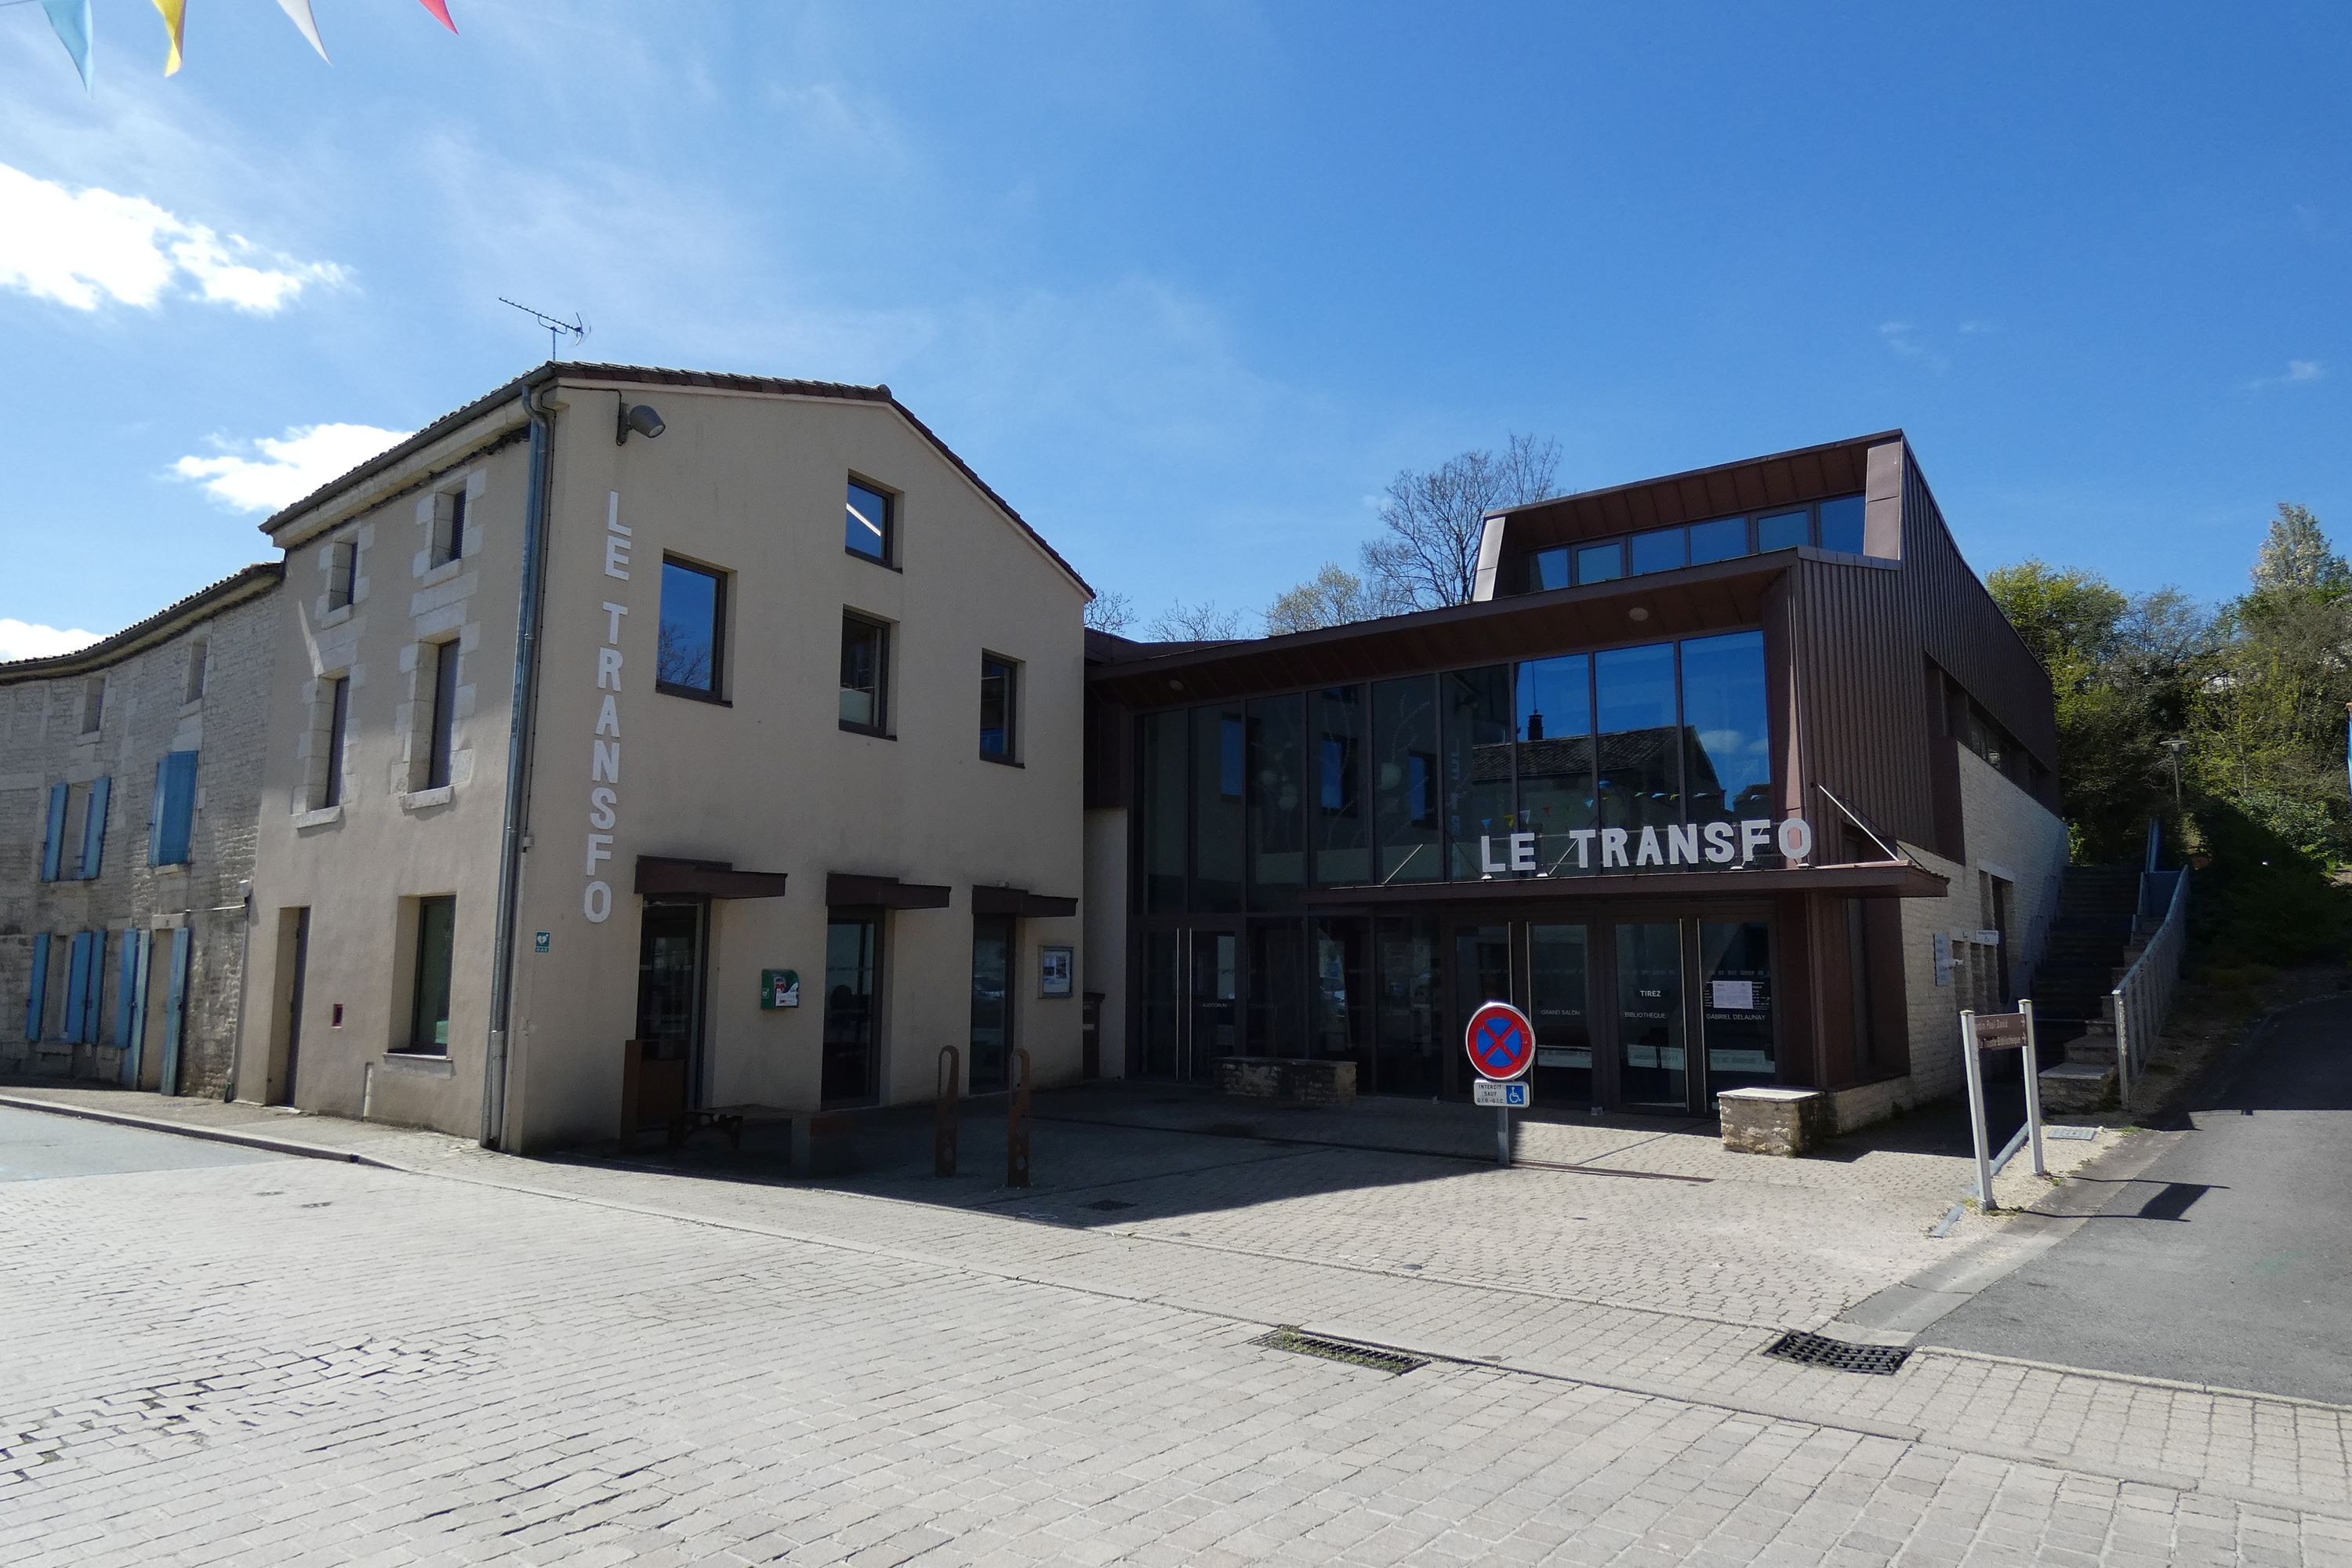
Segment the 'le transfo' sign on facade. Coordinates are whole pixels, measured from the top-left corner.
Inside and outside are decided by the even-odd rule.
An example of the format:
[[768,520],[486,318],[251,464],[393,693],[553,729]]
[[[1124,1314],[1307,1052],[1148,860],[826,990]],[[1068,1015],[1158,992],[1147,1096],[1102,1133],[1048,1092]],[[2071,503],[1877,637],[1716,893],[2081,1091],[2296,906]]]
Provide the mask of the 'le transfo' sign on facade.
[[[1479,837],[1481,870],[1485,876],[1516,873],[1557,874],[1573,856],[1576,870],[1636,869],[1652,867],[1751,865],[1758,856],[1776,849],[1788,866],[1802,864],[1811,855],[1815,837],[1809,823],[1800,816],[1778,822],[1761,818],[1643,827],[1637,831],[1620,827],[1580,828],[1546,836],[1531,830]],[[1552,857],[1541,841],[1569,839],[1569,849]]]

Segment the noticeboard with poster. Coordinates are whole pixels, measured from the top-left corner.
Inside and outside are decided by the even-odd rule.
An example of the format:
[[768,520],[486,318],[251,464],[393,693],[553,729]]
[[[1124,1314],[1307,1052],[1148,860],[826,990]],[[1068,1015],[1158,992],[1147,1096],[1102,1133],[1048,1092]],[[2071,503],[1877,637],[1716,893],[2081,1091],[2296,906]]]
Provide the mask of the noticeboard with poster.
[[1040,996],[1046,998],[1068,998],[1074,994],[1075,967],[1074,947],[1067,945],[1047,945],[1040,948]]

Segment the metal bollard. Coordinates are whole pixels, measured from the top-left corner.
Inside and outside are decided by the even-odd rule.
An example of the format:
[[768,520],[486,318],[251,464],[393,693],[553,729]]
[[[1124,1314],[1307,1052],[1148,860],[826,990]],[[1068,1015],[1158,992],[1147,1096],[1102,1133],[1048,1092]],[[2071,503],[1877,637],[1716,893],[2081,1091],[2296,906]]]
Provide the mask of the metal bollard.
[[1012,1065],[1018,1076],[1007,1102],[1007,1186],[1024,1188],[1030,1186],[1030,1156],[1028,1121],[1030,1092],[1031,1063],[1027,1050],[1016,1047],[1011,1052]]
[[935,1107],[934,1148],[935,1175],[950,1178],[957,1173],[961,1079],[961,1060],[959,1048],[951,1045],[940,1047]]

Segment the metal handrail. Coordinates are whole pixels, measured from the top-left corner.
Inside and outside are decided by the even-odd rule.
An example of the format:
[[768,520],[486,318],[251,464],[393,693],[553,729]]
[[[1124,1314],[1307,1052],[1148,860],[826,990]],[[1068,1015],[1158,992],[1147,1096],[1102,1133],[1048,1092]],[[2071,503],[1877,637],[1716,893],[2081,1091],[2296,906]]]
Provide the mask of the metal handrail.
[[2185,946],[2186,915],[2189,873],[2186,868],[2173,873],[2173,889],[2165,915],[2136,960],[2109,994],[2116,1037],[2119,1103],[2128,1110],[2134,1077],[2159,1038],[2178,979]]

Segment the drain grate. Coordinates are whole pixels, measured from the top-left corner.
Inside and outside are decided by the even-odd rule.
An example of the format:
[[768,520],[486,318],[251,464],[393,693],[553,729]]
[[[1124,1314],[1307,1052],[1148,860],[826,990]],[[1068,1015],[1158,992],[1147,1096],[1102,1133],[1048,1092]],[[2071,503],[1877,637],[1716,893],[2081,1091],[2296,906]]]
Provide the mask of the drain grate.
[[1427,1359],[1388,1350],[1306,1334],[1295,1328],[1282,1326],[1249,1342],[1252,1345],[1298,1353],[1400,1375],[1427,1364]]
[[2095,1126],[2056,1125],[2046,1125],[2043,1130],[2045,1137],[2057,1140],[2091,1141],[2097,1139],[2099,1129]]
[[1133,1202],[1110,1198],[1104,1198],[1086,1203],[1077,1206],[1087,1209],[1100,1212],[1111,1212],[1128,1209],[1137,1206]]
[[1763,1352],[1765,1355],[1838,1371],[1891,1376],[1904,1364],[1910,1352],[1909,1348],[1851,1343],[1811,1332],[1790,1331],[1783,1334]]

